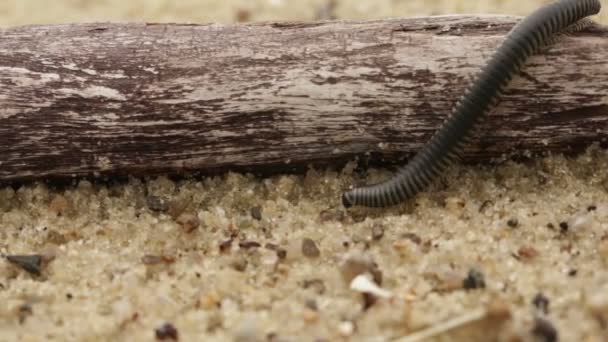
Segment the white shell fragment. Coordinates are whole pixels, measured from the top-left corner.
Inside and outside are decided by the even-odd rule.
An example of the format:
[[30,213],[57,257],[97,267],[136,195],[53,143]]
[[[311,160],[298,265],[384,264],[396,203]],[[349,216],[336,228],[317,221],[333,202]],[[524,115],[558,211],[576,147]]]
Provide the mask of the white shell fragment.
[[350,285],[350,289],[360,292],[373,294],[378,297],[386,298],[390,298],[393,296],[391,292],[387,290],[381,288],[371,280],[370,280],[368,276],[363,274],[361,274],[352,279]]

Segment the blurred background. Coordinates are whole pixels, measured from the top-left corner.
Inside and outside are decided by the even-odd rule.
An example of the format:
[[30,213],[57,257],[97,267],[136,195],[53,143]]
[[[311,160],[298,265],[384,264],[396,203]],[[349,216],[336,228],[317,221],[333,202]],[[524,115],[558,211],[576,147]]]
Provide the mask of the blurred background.
[[[78,22],[121,21],[178,22],[192,22],[197,23],[210,22],[227,23],[257,21],[288,20],[301,20],[306,21],[330,19],[364,19],[462,13],[495,13],[524,15],[550,0],[484,0],[480,1],[464,0],[52,0],[0,0],[0,27],[33,24],[44,24]],[[604,23],[608,23],[608,10],[604,10],[599,20]]]

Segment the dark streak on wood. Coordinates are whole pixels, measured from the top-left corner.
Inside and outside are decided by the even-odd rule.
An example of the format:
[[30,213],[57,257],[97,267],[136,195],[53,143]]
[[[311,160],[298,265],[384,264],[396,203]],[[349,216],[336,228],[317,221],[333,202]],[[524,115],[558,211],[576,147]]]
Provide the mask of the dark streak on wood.
[[[308,164],[340,166],[357,155],[372,163],[400,160],[419,149],[436,129],[479,68],[518,19],[509,17],[441,17],[348,22],[270,23],[231,26],[178,24],[90,24],[18,27],[0,30],[0,163],[0,181],[107,175],[119,177],[132,174],[244,171],[266,174],[304,170]],[[506,94],[504,103],[480,126],[477,143],[465,152],[465,161],[480,161],[525,149],[530,152],[576,152],[594,142],[605,142],[608,119],[608,59],[608,29],[597,26],[567,38],[544,55],[534,58],[514,87]]]

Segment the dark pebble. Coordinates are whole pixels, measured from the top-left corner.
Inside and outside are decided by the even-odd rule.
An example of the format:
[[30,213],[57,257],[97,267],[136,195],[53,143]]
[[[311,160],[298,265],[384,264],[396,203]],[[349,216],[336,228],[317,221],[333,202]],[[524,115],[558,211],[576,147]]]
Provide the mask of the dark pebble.
[[41,274],[41,268],[43,256],[37,254],[35,255],[7,255],[6,258],[9,262],[17,266],[31,274],[38,276]]
[[233,239],[229,239],[224,241],[219,244],[219,249],[220,253],[225,253],[230,251],[232,245]]
[[261,207],[257,206],[251,208],[250,213],[252,217],[253,218],[259,221],[260,220],[262,219],[262,211]]
[[303,255],[310,258],[316,258],[320,256],[320,251],[317,246],[315,242],[312,239],[308,238],[304,238],[303,240],[302,238],[302,243],[301,250]]
[[363,305],[363,311],[365,311],[372,307],[378,300],[378,298],[372,294],[365,292],[366,293],[362,293]]
[[558,333],[556,329],[552,323],[548,320],[544,318],[540,317],[535,318],[534,326],[532,329],[532,334],[544,342],[556,342],[558,339]]
[[308,299],[306,300],[305,301],[305,306],[310,309],[316,311],[318,311],[318,306],[315,300],[313,299]]
[[287,251],[279,246],[275,244],[271,243],[266,243],[265,246],[265,248],[276,252],[278,258],[281,259],[285,259],[286,255],[287,255]]
[[467,277],[463,280],[463,288],[467,290],[485,288],[485,281],[483,273],[482,272],[474,268],[469,270]]
[[146,197],[146,203],[149,209],[153,211],[160,212],[164,212],[168,210],[169,206],[168,201],[163,198],[156,196],[151,195]]
[[597,209],[596,205],[591,205],[587,207],[587,210],[590,211],[595,211]]
[[518,219],[514,218],[512,218],[507,221],[507,225],[511,228],[517,228],[519,224]]
[[255,241],[244,241],[239,243],[239,247],[242,249],[248,249],[261,247],[261,244]]
[[545,314],[549,314],[549,308],[550,302],[548,298],[542,293],[538,292],[540,293],[536,294],[532,301],[532,304],[539,310]]
[[176,328],[170,323],[165,323],[159,327],[155,329],[155,335],[157,340],[173,340],[177,341],[178,339],[178,332]]
[[575,277],[577,275],[578,271],[577,269],[572,269],[568,271],[568,276],[573,277]]
[[560,229],[562,233],[566,233],[567,232],[569,227],[567,222],[560,222],[559,227],[560,225]]

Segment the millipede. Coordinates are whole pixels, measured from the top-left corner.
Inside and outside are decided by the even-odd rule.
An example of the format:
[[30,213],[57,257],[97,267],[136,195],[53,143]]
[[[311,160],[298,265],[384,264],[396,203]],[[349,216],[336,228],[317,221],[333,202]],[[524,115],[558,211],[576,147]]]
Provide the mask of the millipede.
[[593,22],[584,18],[599,13],[601,6],[599,0],[560,0],[537,9],[516,24],[453,108],[450,114],[431,138],[415,156],[391,178],[378,184],[354,188],[343,193],[342,198],[343,205],[347,208],[353,206],[386,207],[398,204],[413,197],[424,189],[446,169],[460,158],[463,148],[470,138],[472,129],[480,119],[500,102],[501,96],[510,83],[514,75],[520,71],[529,57],[540,52],[553,43],[560,34],[580,30]]

